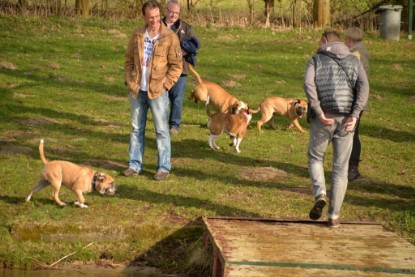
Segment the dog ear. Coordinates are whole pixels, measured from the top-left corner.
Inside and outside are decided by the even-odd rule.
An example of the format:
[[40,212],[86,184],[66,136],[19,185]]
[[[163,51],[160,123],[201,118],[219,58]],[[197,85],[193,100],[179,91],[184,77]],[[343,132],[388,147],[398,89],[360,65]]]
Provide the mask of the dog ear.
[[301,103],[301,99],[296,99],[295,104],[300,104]]
[[238,104],[236,101],[235,103],[233,103],[230,109],[230,113],[233,114],[235,114],[237,110],[239,105]]
[[102,182],[102,180],[103,182],[106,178],[104,173],[98,173],[98,175],[97,180]]

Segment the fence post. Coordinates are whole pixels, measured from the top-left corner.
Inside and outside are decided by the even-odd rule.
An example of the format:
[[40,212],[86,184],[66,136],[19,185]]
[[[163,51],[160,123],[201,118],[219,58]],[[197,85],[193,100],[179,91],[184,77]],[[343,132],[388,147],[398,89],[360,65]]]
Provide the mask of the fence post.
[[409,0],[409,9],[408,26],[408,39],[411,40],[412,40],[413,24],[413,0]]

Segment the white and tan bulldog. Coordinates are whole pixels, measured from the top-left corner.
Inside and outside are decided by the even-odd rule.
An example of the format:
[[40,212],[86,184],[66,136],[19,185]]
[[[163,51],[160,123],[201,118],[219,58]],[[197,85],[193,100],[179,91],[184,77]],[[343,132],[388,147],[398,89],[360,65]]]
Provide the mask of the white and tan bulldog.
[[194,99],[196,104],[199,101],[205,102],[206,108],[209,106],[213,107],[214,110],[218,112],[231,113],[239,113],[242,109],[246,109],[248,105],[245,103],[237,99],[216,83],[203,81],[198,73],[194,69],[190,64],[189,69],[193,72],[198,82],[198,84],[195,89],[191,93],[189,98],[190,100]]
[[88,208],[82,193],[87,193],[96,190],[101,194],[114,195],[116,189],[113,178],[109,175],[104,173],[99,173],[89,168],[65,161],[53,161],[49,162],[45,157],[44,152],[44,142],[42,138],[39,145],[39,149],[40,157],[45,167],[42,173],[38,184],[31,190],[25,200],[29,201],[34,193],[49,185],[53,187],[52,198],[61,208],[67,205],[59,199],[59,192],[62,184],[63,185],[74,191],[78,198],[78,200],[74,204],[82,208]]
[[208,141],[210,148],[216,150],[220,149],[215,142],[215,138],[220,135],[224,132],[229,135],[232,140],[229,146],[234,146],[237,152],[239,153],[241,152],[239,146],[247,131],[248,126],[251,119],[252,115],[249,111],[249,106],[247,109],[243,109],[237,114],[232,114],[220,112],[212,115],[208,113],[209,120],[207,125],[210,131]]
[[275,129],[274,118],[273,119],[274,114],[277,114],[288,117],[290,121],[289,129],[295,126],[301,133],[305,132],[298,122],[298,118],[300,118],[307,113],[308,105],[306,101],[301,99],[291,98],[274,97],[270,97],[265,99],[259,106],[259,108],[255,110],[251,110],[251,113],[255,114],[261,111],[262,117],[257,123],[258,130],[262,133],[261,127],[263,124],[269,121],[273,129]]

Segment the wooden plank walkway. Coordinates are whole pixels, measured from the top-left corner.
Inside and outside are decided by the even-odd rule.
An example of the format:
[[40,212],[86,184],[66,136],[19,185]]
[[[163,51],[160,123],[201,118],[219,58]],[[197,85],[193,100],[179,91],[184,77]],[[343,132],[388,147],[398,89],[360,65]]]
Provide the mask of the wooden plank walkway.
[[328,228],[325,222],[319,221],[297,220],[256,219],[219,217],[204,217],[203,220],[207,228],[206,242],[212,245],[212,276],[239,276],[243,277],[254,276],[387,276],[402,276],[415,275],[415,246],[393,232],[389,231],[379,224],[370,223],[342,222],[340,228]]

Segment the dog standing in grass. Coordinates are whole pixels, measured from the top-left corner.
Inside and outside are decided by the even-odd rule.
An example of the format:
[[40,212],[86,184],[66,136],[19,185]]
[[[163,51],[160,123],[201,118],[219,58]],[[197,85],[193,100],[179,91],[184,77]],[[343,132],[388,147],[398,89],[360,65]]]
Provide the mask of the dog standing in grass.
[[210,105],[216,111],[220,112],[229,113],[239,113],[242,109],[246,109],[248,105],[245,103],[237,99],[216,83],[203,81],[198,73],[194,69],[190,64],[189,68],[195,76],[198,82],[197,86],[192,92],[189,98],[190,100],[194,99],[196,103],[199,101],[204,101],[207,109]]
[[216,150],[220,149],[215,142],[215,138],[220,135],[224,132],[228,134],[232,140],[229,146],[234,146],[238,154],[241,152],[239,147],[241,142],[247,131],[248,125],[252,117],[252,115],[249,110],[249,106],[247,109],[243,109],[237,114],[233,114],[221,112],[212,115],[207,111],[208,116],[209,120],[207,125],[210,131],[208,141],[210,148]]
[[63,185],[74,191],[78,198],[78,200],[74,204],[82,208],[88,208],[82,193],[87,193],[96,190],[101,194],[114,195],[116,189],[113,178],[109,175],[104,173],[99,173],[89,168],[81,166],[65,161],[53,161],[49,162],[44,155],[44,142],[42,138],[39,145],[39,149],[40,157],[45,167],[42,173],[38,184],[31,190],[25,200],[29,201],[34,193],[49,185],[53,187],[52,198],[61,208],[67,205],[59,199],[59,192],[62,184]]
[[261,111],[262,117],[257,123],[258,130],[262,133],[261,127],[265,122],[270,122],[271,127],[275,129],[274,118],[274,114],[278,114],[289,118],[290,122],[288,129],[292,128],[294,125],[301,133],[305,132],[298,122],[298,118],[300,118],[307,113],[308,105],[306,101],[301,99],[291,98],[273,97],[269,97],[264,100],[259,106],[259,108],[255,110],[251,110],[251,113],[255,114]]

